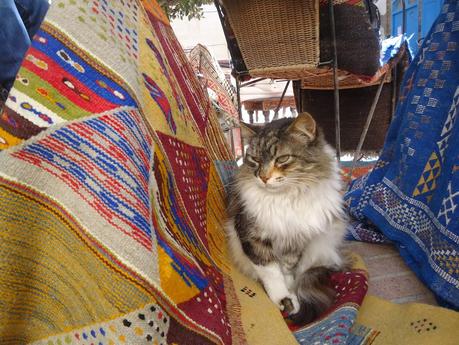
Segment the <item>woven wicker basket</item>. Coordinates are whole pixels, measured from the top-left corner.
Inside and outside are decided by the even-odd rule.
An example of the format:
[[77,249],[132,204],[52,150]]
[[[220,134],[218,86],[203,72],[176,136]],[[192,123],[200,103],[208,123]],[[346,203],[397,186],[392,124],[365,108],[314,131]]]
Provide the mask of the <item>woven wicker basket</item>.
[[222,0],[225,9],[236,38],[244,60],[251,76],[256,77],[298,79],[304,76],[307,69],[317,67],[320,59],[319,38],[319,5],[317,0]]

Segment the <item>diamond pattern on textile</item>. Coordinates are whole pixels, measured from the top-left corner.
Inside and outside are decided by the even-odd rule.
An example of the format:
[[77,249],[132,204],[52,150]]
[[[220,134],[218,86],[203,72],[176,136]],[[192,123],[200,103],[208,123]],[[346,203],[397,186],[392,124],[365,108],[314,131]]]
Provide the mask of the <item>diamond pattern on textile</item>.
[[439,158],[435,152],[433,152],[430,157],[419,180],[417,185],[414,190],[413,196],[416,196],[430,192],[432,192],[436,187],[436,178],[440,175],[441,171],[441,167]]
[[369,188],[365,188],[361,196],[359,204],[354,208],[352,208],[352,213],[355,217],[360,218],[358,217],[363,217],[363,213],[362,213],[364,209],[367,205],[375,188],[375,186],[370,186]]
[[450,243],[445,241],[435,240],[432,245],[432,249],[431,256],[448,274],[458,276],[459,274],[459,253],[454,250]]
[[410,228],[416,234],[428,231],[431,227],[431,221],[424,212],[420,212],[415,206],[403,203],[397,198],[395,194],[381,184],[379,184],[372,196],[372,201],[379,205],[384,205],[385,212],[388,218],[399,224],[404,224],[404,227]]
[[436,143],[440,151],[440,155],[443,161],[444,156],[444,152],[448,146],[448,142],[451,134],[451,131],[456,121],[459,104],[459,87],[457,87],[453,99],[450,110],[449,110],[447,118],[442,130],[441,135],[441,139]]
[[454,213],[457,207],[457,203],[459,196],[459,191],[457,191],[453,193],[451,183],[451,181],[448,185],[447,189],[448,195],[443,199],[442,206],[438,214],[439,219],[444,221],[445,225],[447,226],[451,220]]
[[347,237],[348,239],[372,243],[391,243],[391,241],[383,234],[373,226],[368,224],[364,224],[359,221],[353,221],[348,224],[347,229],[348,233]]

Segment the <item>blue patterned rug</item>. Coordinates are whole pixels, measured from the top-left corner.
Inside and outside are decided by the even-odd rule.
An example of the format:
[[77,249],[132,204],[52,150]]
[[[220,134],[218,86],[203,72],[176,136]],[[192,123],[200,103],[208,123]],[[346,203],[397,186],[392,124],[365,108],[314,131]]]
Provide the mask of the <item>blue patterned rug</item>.
[[371,173],[354,181],[346,195],[351,214],[355,219],[351,226],[350,233],[355,239],[380,242],[390,240],[398,247],[404,260],[436,295],[440,304],[455,309],[459,309],[459,207],[459,124],[456,120],[459,109],[459,3],[455,0],[446,0],[442,11],[405,75],[400,99],[379,160]]

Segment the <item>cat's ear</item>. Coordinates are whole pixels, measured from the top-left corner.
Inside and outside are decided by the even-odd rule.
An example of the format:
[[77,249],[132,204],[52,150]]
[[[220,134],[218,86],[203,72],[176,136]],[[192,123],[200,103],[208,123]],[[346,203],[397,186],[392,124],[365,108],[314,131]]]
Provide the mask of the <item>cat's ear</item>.
[[241,135],[243,139],[247,139],[247,140],[258,134],[259,130],[260,132],[261,127],[253,124],[243,123],[245,122],[240,122]]
[[294,134],[298,134],[302,136],[305,136],[311,141],[315,139],[317,132],[316,123],[312,116],[306,112],[300,113],[287,130]]

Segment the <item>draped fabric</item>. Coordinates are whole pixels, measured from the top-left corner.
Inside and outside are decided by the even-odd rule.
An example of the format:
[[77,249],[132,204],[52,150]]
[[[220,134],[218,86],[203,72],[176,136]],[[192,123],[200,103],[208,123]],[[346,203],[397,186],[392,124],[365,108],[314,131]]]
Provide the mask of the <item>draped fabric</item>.
[[405,75],[400,99],[379,160],[371,173],[354,181],[345,197],[354,220],[350,227],[350,233],[355,239],[379,242],[390,240],[395,243],[405,261],[435,294],[443,305],[459,309],[459,207],[459,125],[456,121],[459,109],[459,2],[452,0],[446,0],[441,12]]

